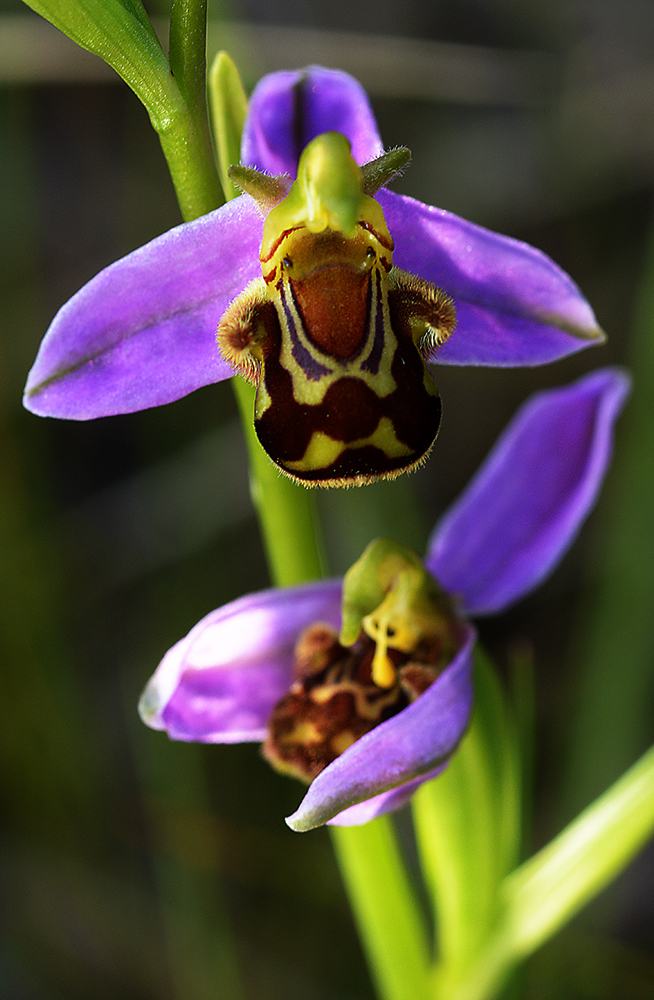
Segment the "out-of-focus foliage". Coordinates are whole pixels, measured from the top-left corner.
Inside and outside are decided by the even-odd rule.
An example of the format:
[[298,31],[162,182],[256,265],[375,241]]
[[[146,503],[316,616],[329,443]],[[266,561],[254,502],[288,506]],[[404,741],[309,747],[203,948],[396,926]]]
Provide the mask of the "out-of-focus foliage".
[[[1,356],[0,375],[0,661],[2,671],[0,901],[0,994],[24,1000],[111,998],[146,1000],[361,998],[372,996],[325,831],[295,836],[280,821],[299,801],[300,787],[270,772],[254,747],[201,747],[173,744],[140,726],[135,709],[138,694],[163,652],[208,610],[268,582],[248,491],[246,461],[229,383],[204,389],[166,408],[84,425],[37,419],[21,409],[22,385],[46,326],[60,304],[102,267],[180,220],[158,141],[138,100],[109,72],[18,3],[3,3],[0,25]],[[426,467],[408,479],[320,497],[333,572],[343,572],[375,535],[390,535],[421,552],[436,516],[463,486],[519,402],[535,388],[562,383],[597,365],[628,359],[651,211],[654,150],[654,10],[648,2],[498,2],[273,4],[248,0],[230,7],[230,21],[221,26],[222,8],[211,7],[210,49],[230,48],[249,88],[267,70],[319,62],[352,71],[369,90],[386,144],[410,146],[414,162],[396,188],[533,243],[554,257],[581,285],[609,336],[608,344],[542,370],[442,369],[436,373],[445,409],[442,432]],[[617,692],[584,676],[581,629],[604,548],[602,506],[555,578],[533,598],[481,630],[484,640],[507,667],[531,648],[536,666],[537,846],[619,774],[652,739],[652,674],[626,659],[615,665],[622,708],[615,726]],[[616,886],[532,962],[523,983],[529,997],[641,1000],[654,988],[654,918],[650,852]],[[578,778],[567,775],[568,750],[577,743]]]

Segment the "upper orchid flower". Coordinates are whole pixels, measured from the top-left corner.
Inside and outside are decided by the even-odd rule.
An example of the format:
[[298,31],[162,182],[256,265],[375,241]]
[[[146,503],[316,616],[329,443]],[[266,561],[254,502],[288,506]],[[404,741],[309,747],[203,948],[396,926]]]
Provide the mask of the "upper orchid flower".
[[628,390],[628,379],[619,371],[608,369],[592,373],[571,386],[534,396],[517,415],[467,489],[439,522],[430,540],[424,563],[391,542],[375,542],[344,579],[249,595],[211,613],[166,654],[141,698],[140,711],[145,722],[177,739],[210,742],[265,741],[264,752],[276,767],[312,781],[301,806],[287,822],[298,831],[325,823],[358,824],[404,804],[419,784],[442,770],[466,730],[472,705],[472,652],[475,633],[464,617],[501,612],[534,588],[555,566],[593,505],[610,459],[614,424]]
[[172,401],[199,387],[231,376],[236,368],[257,383],[256,426],[265,449],[284,472],[309,485],[363,482],[419,465],[435,440],[441,405],[425,361],[453,364],[535,365],[561,357],[601,338],[591,309],[572,280],[540,251],[383,188],[407,159],[406,150],[384,155],[374,118],[361,85],[344,73],[317,68],[265,76],[252,96],[242,141],[242,163],[234,177],[247,194],[196,221],[177,227],[102,271],[70,300],[55,317],[27,381],[26,406],[41,415],[83,419],[134,411]]

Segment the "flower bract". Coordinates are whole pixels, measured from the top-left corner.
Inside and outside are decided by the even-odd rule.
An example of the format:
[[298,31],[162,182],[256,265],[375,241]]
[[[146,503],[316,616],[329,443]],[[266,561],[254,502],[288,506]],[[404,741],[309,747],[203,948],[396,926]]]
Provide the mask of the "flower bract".
[[[140,710],[144,722],[176,739],[222,743],[266,740],[270,756],[284,769],[312,780],[302,803],[287,823],[299,831],[326,823],[359,824],[404,804],[420,783],[440,773],[465,733],[473,704],[472,661],[475,632],[466,618],[503,611],[533,589],[553,568],[570,545],[596,498],[611,457],[614,425],[628,391],[629,381],[621,371],[605,368],[567,387],[532,396],[507,428],[470,484],[433,530],[423,563],[378,542],[372,576],[364,559],[354,582],[335,580],[249,595],[209,614],[166,654],[142,696]],[[323,757],[314,777],[303,762],[307,744],[320,742],[323,754],[326,730],[324,716],[313,714],[314,705],[351,692],[373,704],[374,725],[352,739],[352,712],[341,727],[328,731],[343,742]],[[388,699],[407,664],[412,675],[390,710]],[[302,752],[298,755],[278,748],[289,733]],[[366,709],[355,712],[357,726]],[[365,666],[363,686],[355,687]],[[302,701],[300,716],[293,704]]]
[[[268,199],[245,194],[214,212],[169,231],[100,272],[59,311],[43,341],[26,386],[25,403],[36,414],[84,420],[161,405],[240,371],[259,382],[256,425],[264,447],[284,472],[308,484],[365,482],[380,475],[393,475],[420,462],[433,443],[440,417],[440,401],[423,362],[465,365],[536,365],[559,358],[602,338],[591,309],[574,282],[545,255],[523,243],[489,231],[446,212],[384,189],[396,169],[389,166],[365,92],[354,79],[340,72],[314,67],[266,76],[253,92],[243,134],[241,175],[269,176]],[[412,373],[414,406],[393,393],[399,382],[392,359]],[[276,297],[262,296],[266,280],[260,257],[268,244],[275,270]],[[290,413],[286,402],[291,384],[297,405]],[[288,243],[278,256],[273,234]]]

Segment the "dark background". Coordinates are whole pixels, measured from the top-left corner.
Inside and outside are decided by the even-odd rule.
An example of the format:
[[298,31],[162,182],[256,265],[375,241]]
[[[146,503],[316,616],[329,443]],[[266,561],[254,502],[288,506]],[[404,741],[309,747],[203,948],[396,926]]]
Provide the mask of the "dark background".
[[[302,787],[269,771],[255,746],[205,747],[176,744],[142,726],[135,712],[137,697],[165,650],[210,609],[269,582],[248,490],[246,460],[230,383],[207,387],[168,407],[81,425],[40,419],[21,409],[22,386],[44,331],[59,306],[101,267],[181,221],[158,141],[138,100],[99,60],[80,52],[24,6],[0,3],[0,216],[2,223],[0,401],[0,790],[3,819],[0,834],[0,996],[18,1000],[209,1000],[365,1000],[373,995],[325,830],[293,835],[282,821],[301,799]],[[423,552],[432,524],[468,479],[520,402],[537,388],[564,383],[601,364],[628,363],[645,407],[651,378],[633,335],[647,257],[654,159],[654,7],[646,0],[479,0],[424,3],[247,0],[211,8],[210,54],[224,46],[234,53],[249,90],[262,72],[318,62],[352,71],[369,90],[385,145],[410,145],[414,162],[395,188],[541,247],[571,273],[592,303],[609,342],[554,365],[525,371],[443,368],[435,372],[444,403],[443,432],[425,469],[396,483],[320,495],[333,572],[342,572],[373,536],[387,533]],[[598,622],[606,549],[630,499],[651,476],[651,452],[635,477],[614,471],[601,504],[553,579],[509,614],[481,624],[481,634],[502,669],[527,648],[535,663],[535,800],[527,847],[538,847],[611,782],[652,741],[652,639],[646,635],[637,658],[628,647],[653,598],[643,591],[605,674],[594,669],[588,636]],[[636,1000],[654,995],[654,886],[651,847],[614,886],[530,962],[520,985],[525,997]],[[618,449],[629,432],[629,416],[620,427]],[[165,5],[147,5],[151,14],[167,15]],[[410,846],[407,816],[400,823]]]

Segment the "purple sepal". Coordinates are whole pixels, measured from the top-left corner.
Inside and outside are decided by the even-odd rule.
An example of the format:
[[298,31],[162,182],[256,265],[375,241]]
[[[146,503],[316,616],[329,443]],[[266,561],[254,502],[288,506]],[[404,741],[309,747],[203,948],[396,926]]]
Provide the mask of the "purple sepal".
[[230,743],[264,740],[268,719],[275,704],[287,691],[291,683],[294,646],[302,629],[313,622],[325,622],[338,629],[340,625],[341,579],[294,588],[269,590],[239,599],[209,614],[166,654],[144,691],[139,706],[141,717],[152,728],[166,730],[170,738],[189,741]]
[[311,66],[298,71],[284,71],[265,76],[257,85],[252,94],[242,139],[241,154],[243,163],[272,175],[287,174],[295,178],[300,154],[308,143],[318,135],[328,131],[341,132],[351,141],[353,158],[361,165],[381,155],[383,148],[375,120],[365,91],[354,78],[340,71]]
[[167,652],[141,696],[139,711],[144,722],[153,729],[164,729],[173,740],[196,740],[202,743],[238,743],[249,740],[264,740],[266,724],[275,704],[288,690],[291,682],[294,647],[301,629],[319,620],[340,629],[341,621],[341,579],[285,590],[267,590],[241,598],[207,615],[189,633]]
[[430,540],[425,566],[448,592],[458,596],[467,615],[481,615],[501,611],[520,599],[549,574],[573,540],[596,499],[611,458],[614,424],[629,391],[631,381],[623,371],[603,368],[566,387],[543,392],[530,399],[512,421],[469,486],[441,520]]
[[457,327],[451,338],[434,354],[433,361],[445,364],[508,366],[529,366],[543,364],[579,350],[603,339],[591,308],[572,279],[543,253],[527,244],[476,225],[448,212],[385,190],[378,195],[395,242],[394,263],[400,268],[430,281],[453,298],[457,312]]
[[[285,821],[297,832],[309,830],[334,819],[338,825],[338,815],[346,812],[344,826],[368,821],[368,800],[386,793],[392,793],[390,798],[373,806],[376,815],[402,804],[420,780],[426,780],[445,764],[456,748],[468,726],[472,705],[472,653],[476,632],[467,625],[465,642],[457,656],[436,681],[413,703],[363,736],[323,770],[312,782],[298,810]],[[360,803],[367,803],[358,815],[349,810]]]
[[219,320],[232,299],[254,278],[260,276],[259,254],[263,225],[262,217],[251,199],[243,196],[190,223],[176,227],[103,270],[70,299],[59,311],[45,336],[27,381],[24,401],[27,408],[39,415],[81,420],[141,410],[173,401],[204,385],[230,377],[234,373],[218,354],[215,338]]

